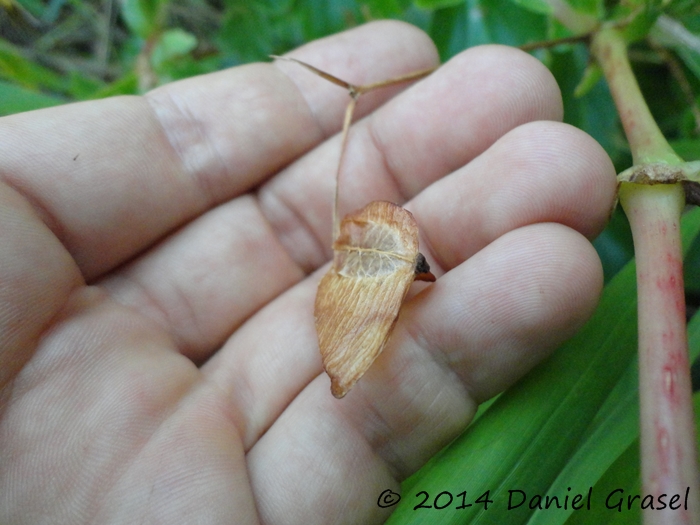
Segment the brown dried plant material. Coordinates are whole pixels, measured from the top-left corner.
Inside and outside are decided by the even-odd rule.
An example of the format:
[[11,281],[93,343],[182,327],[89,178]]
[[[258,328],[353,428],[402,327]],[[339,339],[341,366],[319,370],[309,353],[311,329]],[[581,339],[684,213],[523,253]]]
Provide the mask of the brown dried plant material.
[[361,210],[347,215],[339,224],[338,217],[338,180],[349,129],[356,102],[360,95],[377,88],[424,77],[433,70],[424,70],[388,80],[362,86],[353,85],[305,63],[292,58],[282,58],[298,63],[325,79],[348,90],[351,100],[345,112],[334,203],[334,259],[331,268],[319,283],[314,312],[320,350],[324,367],[331,380],[331,392],[337,398],[342,398],[367,370],[383,349],[397,320],[402,302],[414,280],[435,281],[425,257],[418,252],[418,226],[411,213],[395,204],[383,201],[374,201]]
[[361,210],[345,217],[340,225],[340,234],[333,246],[334,258],[332,266],[319,284],[315,306],[316,326],[324,368],[331,379],[331,391],[336,398],[342,398],[366,371],[381,352],[396,322],[402,302],[414,279],[435,281],[424,258],[418,251],[418,226],[411,213],[392,203],[375,200]]

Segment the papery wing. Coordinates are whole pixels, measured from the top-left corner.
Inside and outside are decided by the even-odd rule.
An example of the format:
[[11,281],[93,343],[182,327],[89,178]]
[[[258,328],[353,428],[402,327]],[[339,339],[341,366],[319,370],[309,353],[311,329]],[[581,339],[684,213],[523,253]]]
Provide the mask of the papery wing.
[[316,326],[324,367],[331,379],[333,396],[342,398],[366,371],[382,350],[396,321],[403,300],[415,277],[415,263],[418,252],[418,230],[415,221],[409,212],[389,202],[373,202],[359,212],[349,215],[342,221],[340,235],[334,246],[334,264],[319,284],[315,307]]

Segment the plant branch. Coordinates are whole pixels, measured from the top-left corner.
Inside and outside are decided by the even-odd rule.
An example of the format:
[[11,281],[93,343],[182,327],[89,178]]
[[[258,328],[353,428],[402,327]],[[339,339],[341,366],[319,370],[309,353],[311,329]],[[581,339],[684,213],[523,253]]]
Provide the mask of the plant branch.
[[679,164],[683,161],[673,150],[664,137],[650,112],[632,71],[627,55],[626,43],[616,28],[606,28],[596,34],[592,43],[592,50],[603,70],[619,113],[632,152],[634,165],[656,162],[664,162],[670,164]]
[[690,504],[674,509],[644,511],[644,523],[648,525],[700,524],[700,510],[696,507],[700,498],[700,479],[697,466],[697,447],[693,420],[692,397],[685,316],[685,305],[680,227],[680,216],[685,204],[685,192],[676,175],[683,171],[682,162],[666,141],[648,109],[632,71],[627,54],[626,43],[617,29],[607,28],[594,36],[592,50],[604,72],[629,142],[635,165],[630,176],[621,177],[619,196],[632,230],[637,268],[638,307],[641,462],[643,493],[651,495],[657,503],[663,493],[668,499],[677,493],[682,500],[687,493]]
[[549,48],[564,44],[585,43],[591,38],[592,32],[582,34],[554,39],[531,42],[518,46],[519,49],[527,52],[539,49]]
[[653,495],[656,501],[660,494],[679,494],[682,500],[688,490],[690,504],[687,510],[682,508],[665,513],[657,510],[644,512],[644,524],[697,524],[700,517],[697,506],[700,499],[695,435],[693,417],[686,331],[682,257],[680,237],[680,216],[684,200],[684,192],[680,184],[639,185],[631,183],[622,183],[620,198],[632,229],[637,266],[640,400],[642,477],[643,493]]

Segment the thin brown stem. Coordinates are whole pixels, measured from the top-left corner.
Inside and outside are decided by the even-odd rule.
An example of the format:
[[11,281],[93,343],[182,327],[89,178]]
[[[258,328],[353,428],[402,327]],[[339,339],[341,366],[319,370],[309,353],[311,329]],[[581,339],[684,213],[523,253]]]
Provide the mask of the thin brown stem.
[[277,60],[290,61],[298,64],[332,83],[351,91],[354,87],[353,85],[313,66],[300,60],[290,57],[285,57],[274,55],[270,55],[270,57]]
[[333,206],[333,238],[334,240],[338,238],[340,231],[339,202],[339,186],[340,174],[345,154],[349,130],[358,96],[353,96],[350,101],[346,109],[343,125],[341,144],[341,150],[336,175],[336,181]]
[[553,47],[564,44],[583,43],[587,42],[593,34],[589,32],[584,34],[547,40],[532,42],[518,46],[519,49],[527,52],[539,49],[544,49]]
[[436,68],[430,68],[412,72],[385,80],[363,85],[355,85],[317,68],[307,63],[291,57],[282,57],[274,55],[269,55],[274,59],[289,61],[296,63],[328,81],[347,90],[351,99],[346,109],[342,128],[341,149],[336,176],[336,181],[333,205],[333,240],[337,239],[340,227],[339,204],[339,184],[341,171],[345,154],[349,131],[357,101],[361,95],[373,90],[423,78],[432,73]]
[[420,70],[386,80],[359,86],[355,86],[356,91],[360,94],[366,93],[375,89],[389,86],[397,84],[421,79],[429,75],[438,68],[434,67]]

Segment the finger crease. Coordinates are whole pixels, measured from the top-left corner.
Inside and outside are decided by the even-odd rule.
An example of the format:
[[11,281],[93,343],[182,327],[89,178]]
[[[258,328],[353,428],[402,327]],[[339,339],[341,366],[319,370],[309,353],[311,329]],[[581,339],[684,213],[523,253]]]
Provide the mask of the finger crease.
[[[324,244],[316,234],[303,213],[299,212],[297,208],[287,202],[274,191],[263,188],[256,195],[256,204],[262,216],[268,225],[275,238],[290,258],[297,265],[304,275],[308,275],[325,262],[327,257],[324,248]],[[296,238],[297,233],[301,234],[308,242],[299,242]],[[289,226],[291,224],[290,233],[285,233],[281,225]],[[262,201],[267,198],[273,199],[272,203],[264,205]]]
[[[147,95],[144,96],[164,136],[178,158],[183,171],[188,175],[204,198],[207,208],[221,200],[213,184],[213,179],[225,177],[226,167],[220,152],[213,147],[201,122],[190,114],[188,110],[177,103],[167,90],[156,99]],[[211,156],[217,160],[218,169],[214,170],[208,166],[206,172],[215,173],[215,176],[203,176],[204,171],[198,168],[198,159],[190,159],[187,151],[192,149],[193,144],[203,145],[206,150],[212,152]],[[189,134],[196,134],[197,140],[193,142],[188,138],[189,147],[185,147],[179,137],[168,131],[169,128],[176,129],[187,129]],[[170,120],[175,121],[175,125],[166,126],[160,112],[157,107],[159,102],[169,107]]]
[[11,179],[7,176],[0,175],[0,179],[9,187],[21,196],[33,209],[39,218],[61,243],[70,254],[74,257],[74,252],[71,248],[70,243],[66,236],[66,229],[63,224],[39,198],[24,188],[20,181],[16,181]]
[[368,120],[367,130],[371,143],[380,156],[383,170],[396,190],[400,197],[401,202],[397,204],[402,204],[409,200],[409,196],[407,191],[401,181],[401,177],[396,172],[388,158],[385,147],[382,140],[378,136],[374,123],[374,114]]

